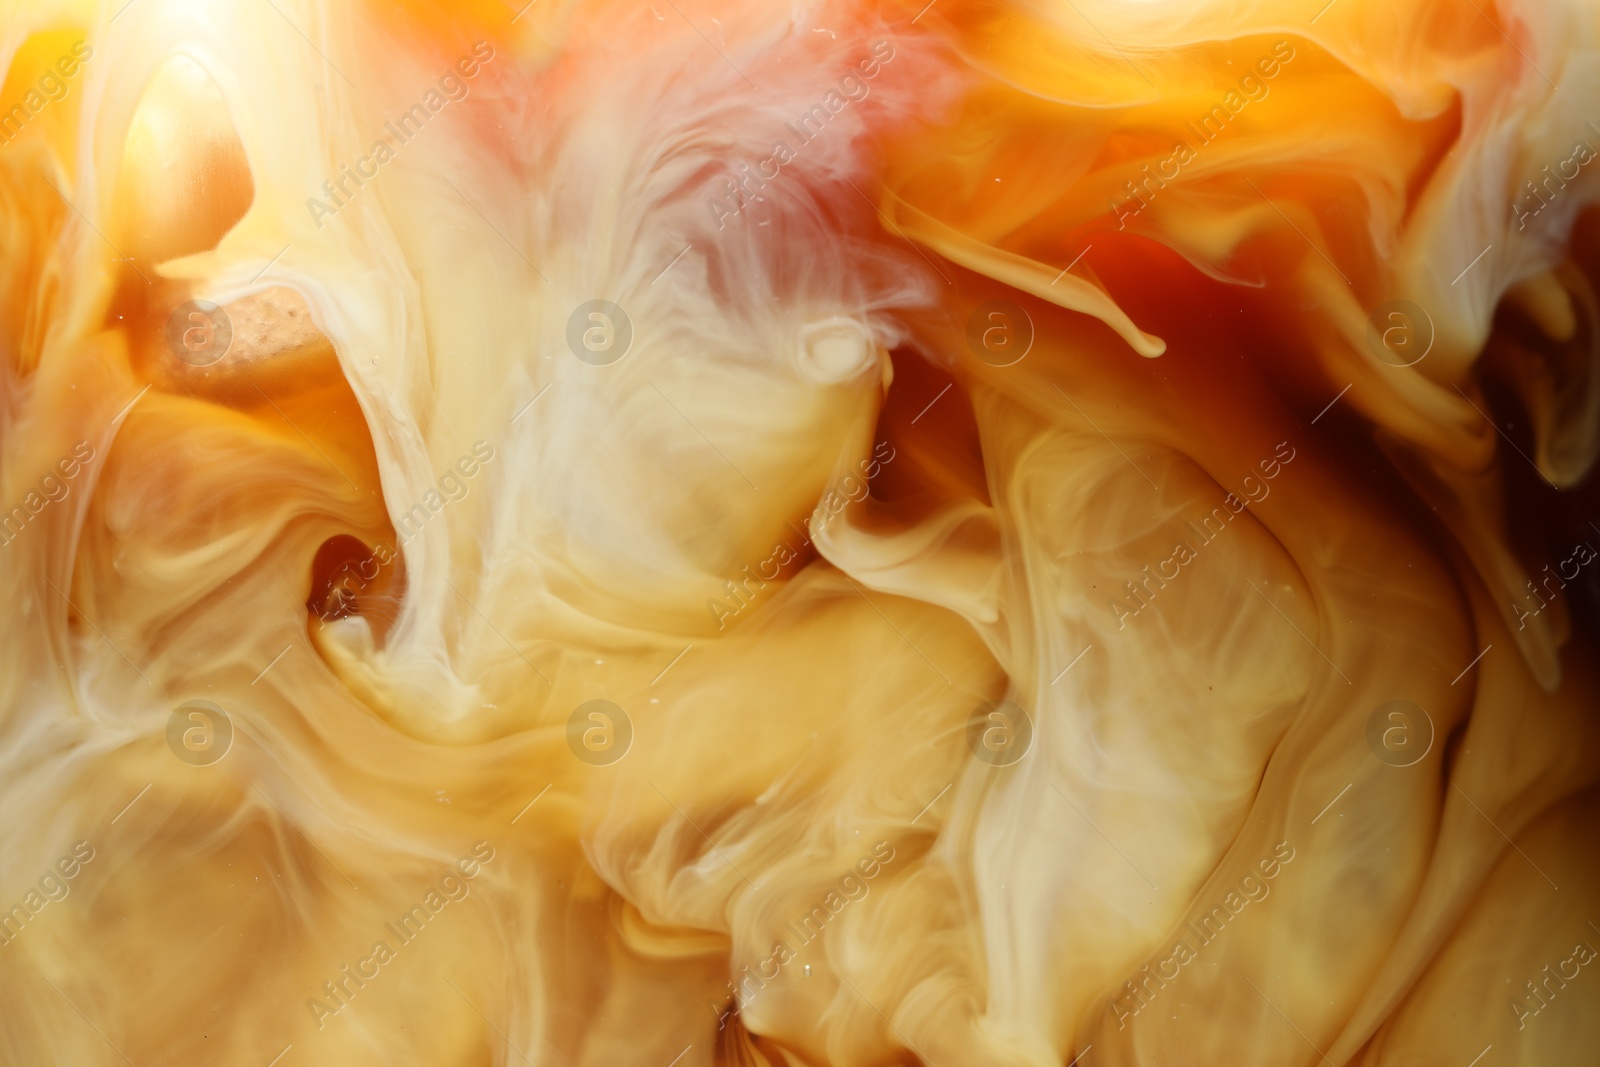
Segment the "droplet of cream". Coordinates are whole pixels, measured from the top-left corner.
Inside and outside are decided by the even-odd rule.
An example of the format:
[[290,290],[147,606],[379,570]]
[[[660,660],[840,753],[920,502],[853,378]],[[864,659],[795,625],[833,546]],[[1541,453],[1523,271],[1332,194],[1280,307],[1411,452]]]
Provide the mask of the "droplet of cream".
[[877,354],[877,348],[867,328],[851,318],[835,317],[806,325],[800,333],[797,361],[800,371],[814,381],[827,384],[839,383],[855,377],[874,364]]

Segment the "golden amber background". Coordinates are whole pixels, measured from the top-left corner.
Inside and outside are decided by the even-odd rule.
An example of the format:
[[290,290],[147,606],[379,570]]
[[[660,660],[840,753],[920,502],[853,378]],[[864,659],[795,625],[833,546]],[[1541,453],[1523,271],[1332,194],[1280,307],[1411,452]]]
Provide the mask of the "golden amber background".
[[0,5],[0,909],[0,1064],[837,1065],[1592,1065],[1600,1048],[1597,682],[1600,190],[1600,12],[1591,0],[1145,0],[298,2],[287,0],[16,2]]

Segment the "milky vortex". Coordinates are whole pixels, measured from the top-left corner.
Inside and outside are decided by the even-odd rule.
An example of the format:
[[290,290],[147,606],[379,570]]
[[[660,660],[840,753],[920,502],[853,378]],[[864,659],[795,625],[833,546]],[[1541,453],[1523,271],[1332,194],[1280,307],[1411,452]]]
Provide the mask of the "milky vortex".
[[1600,26],[1593,5],[1556,0],[754,3],[749,0],[5,1],[0,112],[0,1044],[0,1064],[812,1065],[1586,1067],[1600,1045],[1597,671],[1600,279]]

